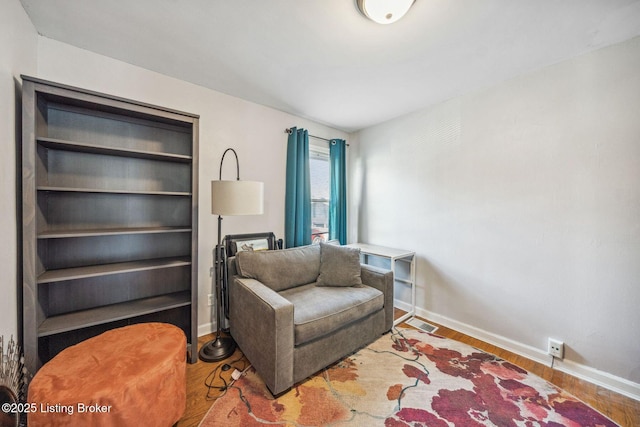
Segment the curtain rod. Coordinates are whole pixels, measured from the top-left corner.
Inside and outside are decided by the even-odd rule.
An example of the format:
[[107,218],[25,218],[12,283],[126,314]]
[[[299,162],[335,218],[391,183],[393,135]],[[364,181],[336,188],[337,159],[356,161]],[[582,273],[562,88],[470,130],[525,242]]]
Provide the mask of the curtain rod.
[[[308,136],[313,138],[323,140],[330,143],[331,141],[332,140],[328,139],[309,134]],[[285,133],[290,134],[292,133],[292,129],[290,128],[286,128],[285,131]],[[346,146],[349,146],[348,142],[347,144],[346,142]]]

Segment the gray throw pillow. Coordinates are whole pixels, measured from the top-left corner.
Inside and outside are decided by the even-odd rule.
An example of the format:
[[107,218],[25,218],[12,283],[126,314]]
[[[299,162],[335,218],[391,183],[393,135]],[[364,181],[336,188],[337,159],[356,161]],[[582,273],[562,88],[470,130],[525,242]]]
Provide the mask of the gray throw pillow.
[[321,260],[320,265],[320,272],[316,286],[326,286],[345,287],[357,285],[361,285],[360,249],[330,244],[326,244],[321,242],[320,247]]

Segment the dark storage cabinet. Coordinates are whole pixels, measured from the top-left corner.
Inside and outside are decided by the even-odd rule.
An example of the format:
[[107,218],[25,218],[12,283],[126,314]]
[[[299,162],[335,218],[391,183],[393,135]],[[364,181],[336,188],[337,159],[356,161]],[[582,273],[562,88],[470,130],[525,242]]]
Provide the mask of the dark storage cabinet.
[[139,322],[157,321],[172,323],[182,328],[187,337],[190,362],[197,361],[197,238],[198,116],[28,77],[23,75],[22,211],[23,215],[23,342],[27,368],[33,372],[64,348],[112,328]]

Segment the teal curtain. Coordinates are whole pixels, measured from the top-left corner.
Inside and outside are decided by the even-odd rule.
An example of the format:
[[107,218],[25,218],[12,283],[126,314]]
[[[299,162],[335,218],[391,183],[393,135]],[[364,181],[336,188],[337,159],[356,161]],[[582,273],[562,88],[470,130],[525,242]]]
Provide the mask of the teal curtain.
[[287,147],[286,180],[285,209],[285,248],[311,244],[311,198],[309,164],[309,139],[307,130],[293,127],[289,135]]
[[346,144],[344,140],[340,139],[333,139],[330,143],[330,191],[329,214],[329,240],[338,239],[342,245],[347,244],[347,209],[346,186]]

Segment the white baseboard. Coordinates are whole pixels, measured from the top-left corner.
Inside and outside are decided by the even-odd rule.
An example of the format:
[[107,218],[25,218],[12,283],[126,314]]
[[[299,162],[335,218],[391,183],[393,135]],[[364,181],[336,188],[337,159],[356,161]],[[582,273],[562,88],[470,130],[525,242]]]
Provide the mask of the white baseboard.
[[[553,359],[544,351],[487,331],[423,309],[416,307],[416,315],[440,324],[470,336],[550,367]],[[640,384],[625,379],[569,360],[556,360],[553,364],[553,368],[578,378],[603,387],[615,392],[636,400],[640,400]],[[401,301],[395,300],[395,306],[406,311],[411,311],[411,305]]]
[[603,371],[598,370],[585,365],[564,359],[555,361],[553,368],[578,378],[592,383],[633,399],[640,401],[640,384],[636,383]]
[[213,333],[216,329],[215,325],[211,322],[207,322],[209,323],[198,325],[198,334],[197,332],[198,337],[199,337]]

